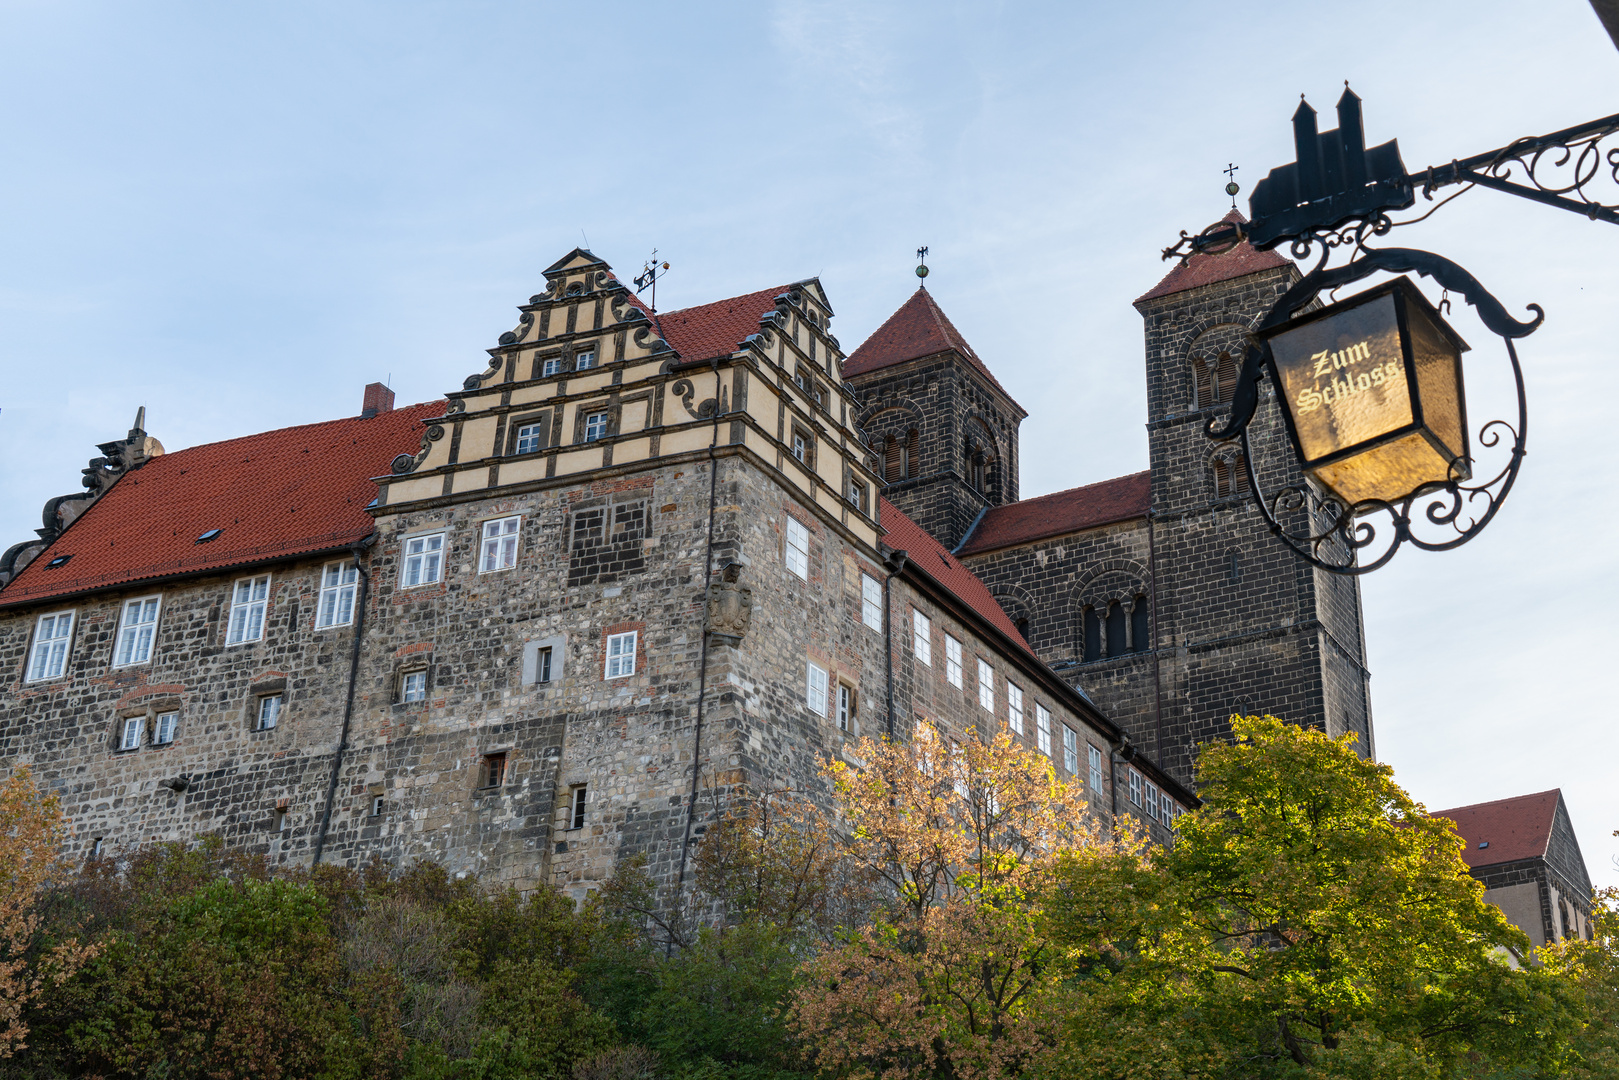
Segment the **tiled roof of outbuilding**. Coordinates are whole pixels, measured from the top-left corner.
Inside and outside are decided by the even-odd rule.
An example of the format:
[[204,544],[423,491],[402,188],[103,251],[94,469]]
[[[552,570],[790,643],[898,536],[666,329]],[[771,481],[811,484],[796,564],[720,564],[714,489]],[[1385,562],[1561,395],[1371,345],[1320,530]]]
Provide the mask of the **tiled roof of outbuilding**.
[[[404,407],[369,418],[354,417],[287,428],[165,453],[122,477],[0,592],[0,606],[11,606],[183,574],[192,574],[341,548],[371,534],[375,523],[365,509],[378,492],[371,478],[387,472],[393,457],[419,449],[424,420],[444,414],[445,401]],[[199,544],[197,538],[212,528],[223,530],[214,540]],[[73,558],[54,569],[46,564],[62,554]]]
[[967,538],[958,554],[970,555],[1145,516],[1151,505],[1150,472],[1145,471],[1109,480],[989,509]]
[[[1247,241],[1243,241],[1223,254],[1199,254],[1176,266],[1153,288],[1135,301],[1136,305],[1161,297],[1279,267],[1290,265],[1289,261],[1273,250],[1257,251]],[[1232,210],[1221,220],[1245,225],[1247,220],[1239,211]]]
[[919,358],[954,349],[1001,393],[1007,393],[979,357],[951,323],[926,288],[919,289],[844,361],[843,376],[848,378]]
[[879,502],[880,524],[887,533],[883,540],[891,549],[907,551],[910,562],[924,570],[981,617],[1003,632],[1035,660],[1040,662],[982,580],[956,558],[935,538],[883,497]]
[[[1560,788],[1543,792],[1434,812],[1432,816],[1449,818],[1455,823],[1458,834],[1466,840],[1464,859],[1471,869],[1546,856],[1561,795]],[[1480,842],[1487,843],[1489,847],[1479,848]]]

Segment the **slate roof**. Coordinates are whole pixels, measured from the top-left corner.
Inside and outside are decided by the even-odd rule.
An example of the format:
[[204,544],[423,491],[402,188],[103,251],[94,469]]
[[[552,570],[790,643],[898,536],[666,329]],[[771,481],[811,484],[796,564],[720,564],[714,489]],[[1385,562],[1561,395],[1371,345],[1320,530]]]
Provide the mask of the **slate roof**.
[[[1463,857],[1470,869],[1546,857],[1561,793],[1559,788],[1543,792],[1434,812],[1432,816],[1449,818],[1455,823],[1457,832],[1467,841]],[[1489,847],[1480,849],[1480,842],[1487,842]]]
[[[767,289],[707,304],[657,314],[656,319],[665,341],[679,353],[682,361],[705,360],[734,353],[746,337],[759,332],[759,318],[775,310],[775,298],[791,289],[790,285]],[[632,302],[646,310],[632,294]]]
[[[387,473],[394,456],[419,450],[424,420],[444,414],[445,401],[399,408],[370,418],[355,417],[291,427],[165,453],[122,477],[0,592],[0,608],[78,593],[340,549],[372,533],[375,524],[365,508],[378,494],[371,477]],[[197,537],[213,528],[223,530],[217,538],[199,545]],[[46,565],[59,555],[72,555],[70,562],[53,569]]]
[[958,553],[962,555],[971,555],[1074,532],[1102,525],[1146,516],[1151,504],[1150,472],[1144,471],[1109,480],[989,509],[971,532]]
[[886,499],[882,497],[879,501],[879,524],[887,533],[883,540],[891,549],[907,551],[910,562],[924,570],[981,617],[998,628],[1038,663],[1043,663],[1028,645],[982,580],[956,558],[935,538]]
[[1010,401],[1010,396],[952,324],[926,289],[920,288],[844,361],[842,372],[846,379],[908,361],[954,349]]
[[[1275,268],[1290,265],[1289,261],[1273,250],[1257,251],[1246,241],[1242,241],[1224,254],[1197,254],[1174,268],[1153,288],[1135,301],[1136,305],[1165,296]],[[1232,210],[1221,220],[1244,225],[1248,221],[1238,210]]]

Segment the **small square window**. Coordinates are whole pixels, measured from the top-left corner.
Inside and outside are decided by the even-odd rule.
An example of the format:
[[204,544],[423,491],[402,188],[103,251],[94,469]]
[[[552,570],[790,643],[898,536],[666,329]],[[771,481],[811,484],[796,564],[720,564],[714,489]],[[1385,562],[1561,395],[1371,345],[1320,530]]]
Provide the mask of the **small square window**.
[[789,570],[801,578],[807,580],[808,575],[810,542],[808,529],[795,518],[788,516],[786,523],[786,562]]
[[144,718],[136,716],[123,719],[119,749],[124,750],[131,750],[140,747],[144,728]]
[[636,668],[637,631],[629,631],[608,636],[605,678],[612,679],[634,675]]
[[48,614],[40,616],[37,623],[27,677],[28,681],[56,678],[64,673],[76,612],[68,611]]
[[599,440],[608,434],[609,424],[609,413],[604,411],[588,414],[585,419],[584,426],[584,441],[588,443]]
[[948,682],[954,687],[962,688],[964,680],[963,671],[963,658],[961,642],[946,633],[945,639],[946,674]]
[[264,695],[258,699],[257,730],[269,730],[275,728],[278,724],[283,702],[283,695],[279,694]]
[[542,363],[542,377],[547,377],[556,375],[561,373],[563,369],[563,359],[559,356],[545,357]]
[[153,745],[167,745],[173,742],[177,733],[178,711],[169,711],[157,715],[153,741]]
[[438,582],[442,578],[443,556],[445,534],[440,534],[407,538],[404,544],[404,561],[401,577],[401,588],[410,588]]
[[425,670],[406,672],[402,678],[401,691],[401,700],[406,703],[425,701],[427,694],[427,674]]
[[919,611],[913,610],[913,651],[918,661],[925,665],[931,666],[931,620]]
[[583,828],[585,824],[586,806],[588,791],[587,785],[578,785],[571,788],[571,803],[570,828],[575,830]]
[[484,788],[498,788],[503,786],[508,755],[504,752],[483,755],[481,766],[480,786]]
[[866,626],[874,630],[881,631],[883,627],[883,609],[882,588],[878,580],[869,575],[862,574],[862,620]]
[[855,689],[847,684],[838,684],[837,711],[839,730],[851,734],[855,734],[857,729],[857,693]]
[[828,677],[826,670],[813,663],[807,663],[806,692],[806,707],[816,716],[825,716],[827,711]]
[[270,576],[263,575],[236,581],[233,586],[226,639],[226,644],[231,645],[262,640]]
[[482,527],[481,555],[479,573],[490,573],[515,567],[521,517],[515,516],[485,522]]
[[591,369],[596,366],[596,352],[593,350],[584,350],[576,353],[575,364],[575,370],[582,371]]
[[522,425],[517,428],[514,449],[516,454],[524,454],[533,452],[542,448],[546,424],[537,422]]

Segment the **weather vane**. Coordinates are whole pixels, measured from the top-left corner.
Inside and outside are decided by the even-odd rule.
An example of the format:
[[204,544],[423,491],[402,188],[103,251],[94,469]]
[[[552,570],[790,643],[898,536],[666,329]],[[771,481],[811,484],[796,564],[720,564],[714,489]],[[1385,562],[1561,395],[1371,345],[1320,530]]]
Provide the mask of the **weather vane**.
[[1228,168],[1222,171],[1228,176],[1228,182],[1225,186],[1225,191],[1232,199],[1232,209],[1237,210],[1236,197],[1240,190],[1240,186],[1234,179],[1234,174],[1239,168],[1232,163],[1228,163]]
[[664,261],[660,264],[657,259],[657,249],[654,248],[650,257],[644,267],[643,273],[633,279],[637,295],[651,288],[649,305],[652,312],[656,314],[656,284],[658,279],[665,275],[670,268],[670,262]]
[[917,249],[918,266],[916,267],[915,272],[919,279],[924,279],[928,276],[929,270],[926,265],[925,260],[930,248],[926,246],[922,246]]

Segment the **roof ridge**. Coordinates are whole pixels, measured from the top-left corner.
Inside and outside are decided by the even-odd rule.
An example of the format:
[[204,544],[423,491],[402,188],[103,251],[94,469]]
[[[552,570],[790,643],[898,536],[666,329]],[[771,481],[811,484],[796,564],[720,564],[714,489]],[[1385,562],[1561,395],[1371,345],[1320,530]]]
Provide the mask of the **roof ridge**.
[[1452,813],[1476,809],[1482,807],[1520,801],[1554,794],[1561,798],[1562,793],[1559,786],[1542,791],[1490,800],[1459,806],[1446,808],[1442,810],[1429,811],[1430,816],[1442,816]]
[[222,446],[226,444],[290,432],[303,428],[311,428],[353,421],[373,420],[379,417],[447,403],[447,399],[440,399],[436,402],[431,401],[396,407],[385,413],[379,413],[371,417],[364,417],[357,415],[290,425],[214,441],[196,444],[172,450],[165,449],[165,453],[150,460],[155,461],[190,451]]
[[657,313],[663,317],[671,317],[675,315],[688,313],[703,308],[711,307],[733,301],[742,300],[757,295],[774,292],[778,293],[793,286],[790,284],[753,290],[708,302],[690,305],[682,308],[663,311]]
[[1150,468],[1134,472],[1087,483],[1068,488],[1020,499],[1014,502],[991,508],[996,509],[1008,508],[1076,492],[1089,488],[1144,476],[1150,476]]

